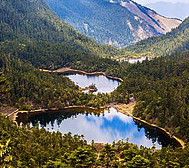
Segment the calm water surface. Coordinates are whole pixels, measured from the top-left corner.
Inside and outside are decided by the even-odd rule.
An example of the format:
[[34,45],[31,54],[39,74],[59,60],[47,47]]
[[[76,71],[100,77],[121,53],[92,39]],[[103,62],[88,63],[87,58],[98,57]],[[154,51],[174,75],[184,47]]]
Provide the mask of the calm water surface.
[[90,111],[86,109],[73,109],[68,111],[50,112],[32,115],[28,116],[23,114],[19,115],[17,119],[18,123],[25,121],[25,124],[29,122],[32,127],[39,123],[39,126],[44,128],[50,131],[59,131],[64,134],[70,132],[73,134],[77,134],[84,135],[86,140],[90,143],[93,139],[96,142],[111,143],[114,141],[122,140],[126,141],[127,137],[129,140],[129,142],[136,144],[139,146],[142,145],[146,147],[152,147],[153,145],[157,148],[161,148],[163,146],[167,146],[168,144],[172,144],[172,141],[167,137],[153,128],[154,129],[145,128],[139,124],[135,123],[132,118],[125,115],[121,113],[117,112],[117,110],[113,108],[108,109],[110,110],[105,110],[103,114],[96,115]]
[[[150,147],[155,146],[156,148],[160,148],[163,146],[171,145],[176,146],[172,140],[168,137],[154,128],[150,128],[142,126],[140,122],[135,122],[132,118],[118,112],[113,108],[108,109],[110,110],[105,110],[103,114],[95,111],[95,112],[85,108],[75,108],[54,112],[50,111],[46,112],[40,112],[37,114],[32,113],[26,114],[19,114],[17,120],[18,124],[23,123],[25,124],[29,122],[32,127],[38,125],[39,123],[39,127],[42,127],[50,131],[59,131],[64,134],[70,132],[74,134],[84,135],[86,140],[90,143],[93,139],[96,142],[108,143],[112,143],[113,141],[124,140],[125,142],[128,137],[129,142],[139,145],[138,146],[142,145],[146,147]],[[120,83],[116,80],[109,79],[102,75],[96,76],[91,76],[79,74],[69,74],[65,76],[67,76],[78,85],[83,88],[92,84],[96,84],[98,91],[102,93],[109,93],[116,89]]]
[[110,79],[102,75],[92,75],[76,74],[70,74],[65,76],[69,77],[72,81],[73,81],[79,86],[83,88],[84,88],[92,84],[95,84],[98,89],[98,92],[103,93],[109,93],[113,91],[117,88],[120,83],[119,81],[112,79]]

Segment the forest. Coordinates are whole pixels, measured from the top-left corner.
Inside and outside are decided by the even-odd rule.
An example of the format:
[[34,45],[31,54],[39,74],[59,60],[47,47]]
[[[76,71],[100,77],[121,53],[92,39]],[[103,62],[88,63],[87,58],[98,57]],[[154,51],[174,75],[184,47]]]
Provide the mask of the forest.
[[[21,109],[26,109],[37,108],[41,106],[48,108],[56,107],[61,109],[65,106],[72,105],[85,105],[99,107],[110,102],[127,103],[130,96],[134,96],[137,102],[133,115],[150,122],[165,128],[171,133],[181,138],[187,143],[189,134],[188,125],[189,76],[188,62],[189,63],[188,51],[173,57],[163,57],[152,60],[146,60],[142,63],[130,65],[122,63],[117,65],[110,64],[106,72],[112,74],[117,74],[124,79],[123,83],[110,95],[105,94],[96,96],[92,94],[87,95],[78,91],[78,87],[67,78],[53,74],[41,72],[37,70],[30,64],[24,64],[20,61],[12,59],[10,60],[2,59],[1,64],[8,80],[8,82],[2,72],[0,79],[1,83],[1,103],[6,104],[13,105]],[[188,156],[189,149],[187,145],[184,149],[180,148],[173,149],[169,147],[158,150],[143,147],[139,147],[126,141],[121,141],[103,145],[99,148],[98,144],[93,143],[90,145],[86,143],[82,136],[69,134],[63,135],[59,132],[55,133],[51,133],[43,129],[36,128],[31,128],[27,125],[20,128],[10,121],[1,116],[1,124],[0,128],[1,142],[0,140],[2,155],[2,165],[17,167],[22,167],[26,166],[31,167],[187,167],[189,163]],[[45,148],[48,143],[49,147]]]
[[173,57],[167,57],[157,58],[153,60],[149,61],[147,60],[140,64],[140,63],[133,65],[129,66],[122,74],[124,76],[124,80],[122,84],[118,87],[116,91],[120,97],[124,97],[127,95],[133,95],[136,99],[137,103],[134,110],[133,114],[138,117],[147,121],[158,125],[162,127],[167,129],[171,133],[178,136],[187,142],[189,141],[189,124],[188,120],[189,114],[189,66],[188,68],[189,60],[189,52],[187,51]]
[[[59,108],[61,109],[66,106],[81,105],[99,107],[109,102],[109,96],[101,95],[96,96],[82,93],[76,85],[68,79],[62,76],[39,72],[38,68],[54,69],[65,66],[75,67],[80,66],[81,62],[84,66],[83,69],[90,66],[89,72],[99,70],[104,71],[110,64],[114,64],[118,65],[118,63],[107,58],[101,58],[113,53],[118,51],[113,48],[108,46],[102,46],[83,35],[77,32],[70,26],[62,21],[56,16],[55,16],[44,2],[40,0],[34,1],[27,0],[27,1],[20,0],[16,1],[10,0],[2,0],[0,3],[0,25],[1,29],[0,34],[0,69],[7,78],[10,83],[11,90],[0,103],[4,106],[15,106],[16,108],[28,110],[42,108]],[[83,64],[87,59],[88,65]]]
[[187,168],[189,164],[189,160],[188,155],[189,151],[189,147],[172,149],[171,147],[163,148],[160,150],[156,150],[152,147],[153,148],[147,148],[142,146],[138,147],[139,146],[129,143],[127,140],[123,141],[114,142],[111,144],[95,144],[93,140],[91,144],[87,144],[87,143],[83,136],[77,135],[73,135],[69,133],[63,135],[59,132],[51,132],[47,131],[43,128],[39,130],[39,127],[32,128],[28,125],[19,127],[14,123],[8,119],[0,115],[0,165],[3,167],[33,167],[37,168],[46,167],[50,168],[67,167],[85,168],[99,167],[110,168],[108,167],[127,168],[137,168],[139,167],[144,168],[151,167],[158,168],[162,167],[177,168],[183,167]]
[[1,0],[0,5],[0,30],[0,51],[7,54],[11,54],[13,57],[20,58],[22,61],[32,63],[33,66],[40,68],[54,69],[65,66],[71,66],[71,63],[77,63],[77,61],[93,60],[107,57],[108,58],[114,57],[115,55],[121,57],[125,55],[125,51],[121,50],[117,50],[111,46],[105,45],[101,45],[97,43],[93,40],[81,34],[76,31],[70,26],[64,22],[59,19],[56,15],[54,15],[47,5],[41,0],[34,1],[26,0],[23,4],[23,0],[14,1],[12,0]]
[[[168,52],[167,57],[162,57],[151,60],[147,58],[141,63],[131,65],[127,62],[119,62],[109,59],[115,56],[123,56],[126,54],[124,50],[117,50],[108,46],[102,46],[90,39],[78,33],[71,27],[58,19],[42,1],[38,0],[26,0],[24,4],[22,0],[15,1],[11,0],[2,0],[0,3],[0,43],[0,107],[12,106],[21,110],[29,110],[42,108],[49,109],[54,108],[61,109],[68,106],[78,105],[99,108],[110,103],[129,103],[129,98],[134,97],[137,102],[134,110],[133,115],[164,128],[172,134],[177,136],[186,142],[186,148],[173,148],[169,147],[158,150],[151,148],[139,147],[126,141],[113,142],[112,144],[95,144],[95,142],[88,144],[82,135],[71,135],[70,133],[63,135],[59,132],[50,132],[44,129],[39,129],[39,127],[32,128],[28,125],[20,127],[8,119],[0,115],[0,165],[3,167],[127,167],[131,168],[138,167],[189,167],[189,161],[188,155],[189,151],[189,119],[189,51],[186,50],[189,42],[185,41],[174,50],[176,52]],[[89,72],[102,71],[109,75],[120,77],[124,80],[120,86],[111,94],[87,94],[80,91],[79,87],[70,80],[62,75],[40,72],[38,68],[55,69],[60,67],[69,67],[82,70]],[[188,33],[188,18],[179,27],[169,34],[170,40],[173,35],[178,40]],[[153,40],[160,41],[159,37]]]
[[10,90],[9,88],[9,93],[4,96],[0,101],[0,106],[13,106],[21,110],[32,110],[41,108],[44,109],[51,109],[53,108],[62,109],[67,106],[72,106],[76,105],[80,106],[82,105],[87,107],[87,106],[99,108],[111,102],[110,95],[106,94],[98,94],[96,95],[92,94],[88,94],[81,91],[78,86],[73,83],[70,79],[61,75],[41,72],[37,69],[33,68],[32,64],[27,64],[17,60],[5,56],[3,60],[3,67],[1,67],[9,82]]

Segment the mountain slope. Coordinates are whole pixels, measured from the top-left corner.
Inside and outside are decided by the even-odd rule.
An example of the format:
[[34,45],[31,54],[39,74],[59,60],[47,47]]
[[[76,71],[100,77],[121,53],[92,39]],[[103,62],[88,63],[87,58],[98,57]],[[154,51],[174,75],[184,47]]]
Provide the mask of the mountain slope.
[[89,60],[98,59],[107,55],[105,49],[108,49],[108,51],[115,50],[98,44],[92,40],[74,30],[72,27],[62,21],[56,16],[52,13],[48,6],[41,0],[1,0],[0,3],[0,46],[0,51],[4,53],[13,55],[15,57],[27,62],[31,62],[33,66],[44,68],[55,68],[67,65],[67,67],[70,63],[79,61],[85,59]]
[[[0,70],[0,83],[5,84],[6,85],[0,86],[0,92],[4,93],[7,89],[5,79],[1,77],[3,72],[10,83],[11,91],[3,97],[0,95],[0,108],[5,105],[27,110],[43,108],[62,108],[66,106],[81,105],[87,105],[87,102],[96,99],[95,95],[91,96],[91,100],[86,94],[83,94],[73,82],[67,78],[60,75],[41,72],[37,69],[42,68],[54,69],[64,66],[81,65],[90,67],[90,71],[95,71],[97,67],[101,71],[105,71],[108,65],[120,64],[109,59],[102,59],[101,57],[105,55],[106,57],[105,47],[98,44],[92,40],[74,30],[73,28],[62,21],[55,16],[44,2],[40,0],[1,0],[0,3]],[[76,100],[84,100],[83,103]],[[106,49],[115,50],[108,47]],[[106,101],[102,100],[103,104]]]
[[189,16],[189,4],[183,3],[179,3],[163,2],[154,2],[156,3],[152,3],[146,4],[146,6],[157,11],[157,12],[162,14],[163,15],[167,17],[176,18],[182,19],[182,20]]
[[127,47],[126,50],[131,52],[140,53],[146,54],[147,56],[154,57],[170,55],[184,51],[189,49],[189,18],[188,16],[179,26],[179,27],[173,30],[165,35],[157,37],[153,37],[139,42],[134,45]]
[[179,25],[182,21],[175,19],[169,19],[161,16],[155,12],[145,7],[138,4],[131,0],[79,0],[45,0],[56,14],[65,21],[70,24],[75,28],[86,35],[93,38],[97,41],[101,43],[106,43],[110,44],[114,46],[121,47],[128,45],[145,38],[160,35],[165,33],[169,31],[173,28]]
[[171,29],[177,27],[181,22],[181,21],[177,19],[167,18],[163,16],[162,16],[154,11],[150,9],[140,5],[141,4],[138,4],[133,1],[125,1],[127,2],[120,1],[121,6],[125,7],[126,8],[135,15],[142,19],[155,28],[156,31],[164,34],[165,33],[171,31]]

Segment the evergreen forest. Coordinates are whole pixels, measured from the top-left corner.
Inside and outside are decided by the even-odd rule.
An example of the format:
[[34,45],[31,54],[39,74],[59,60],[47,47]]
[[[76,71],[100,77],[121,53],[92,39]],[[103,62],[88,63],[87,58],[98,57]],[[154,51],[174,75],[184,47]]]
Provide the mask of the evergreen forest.
[[[170,146],[159,150],[153,148],[148,148],[129,143],[127,140],[122,140],[108,144],[98,144],[93,141],[89,145],[83,135],[72,135],[70,132],[64,135],[59,132],[50,132],[38,126],[31,128],[29,124],[20,126],[0,114],[0,167],[6,168],[17,167],[31,167],[35,168],[48,167],[70,167],[85,168],[100,167],[137,168],[141,167],[174,168],[189,167],[189,63],[188,38],[189,17],[176,29],[164,36],[149,39],[138,43],[134,46],[130,47],[129,52],[133,51],[140,54],[141,52],[161,56],[157,58],[151,59],[146,58],[142,63],[130,64],[126,61],[118,62],[112,57],[125,57],[128,53],[128,48],[120,50],[105,45],[101,45],[74,30],[72,27],[60,20],[56,15],[52,13],[48,6],[42,0],[0,0],[0,108],[14,107],[16,109],[29,111],[39,109],[63,109],[70,106],[79,106],[99,108],[112,104],[128,104],[131,97],[135,98],[136,104],[133,115],[150,123],[155,124],[165,129],[172,135],[176,136],[185,142],[185,147],[174,148]],[[110,94],[96,94],[82,92],[78,86],[68,78],[61,74],[40,71],[39,69],[44,69],[53,70],[62,67],[67,67],[88,72],[94,72],[101,71],[108,75],[124,79],[120,86]],[[157,47],[157,42],[162,48],[151,49],[153,45]],[[170,50],[165,49],[163,43],[165,43]]]

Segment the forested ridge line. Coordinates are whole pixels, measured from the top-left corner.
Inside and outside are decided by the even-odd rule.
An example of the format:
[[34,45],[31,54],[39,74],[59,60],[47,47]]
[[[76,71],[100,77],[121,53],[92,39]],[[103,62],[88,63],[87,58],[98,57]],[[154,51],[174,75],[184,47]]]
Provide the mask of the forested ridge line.
[[[20,58],[22,61],[27,62],[38,68],[55,69],[66,66],[74,67],[76,69],[83,67],[83,69],[88,69],[89,72],[93,72],[98,70],[105,71],[110,66],[107,62],[111,64],[118,64],[113,61],[106,59],[102,59],[100,58],[130,57],[135,56],[126,50],[115,49],[106,45],[100,45],[83,35],[74,30],[71,26],[63,22],[55,15],[52,12],[44,2],[40,0],[33,1],[29,0],[24,1],[22,0],[15,1],[11,0],[2,0],[0,3],[0,10],[1,14],[0,18],[1,22],[0,24],[1,28],[0,37],[0,48],[2,53],[10,54],[16,58]],[[132,51],[136,46],[137,52],[141,53],[140,48],[140,43],[142,49],[146,49],[146,51],[142,52],[144,55],[151,56],[158,51],[166,51],[166,53],[160,54],[155,54],[156,56],[169,55],[177,53],[187,49],[188,29],[188,19],[186,19],[179,27],[168,34],[162,37],[148,39],[150,42],[141,41],[134,46],[127,48]],[[150,41],[153,41],[161,43],[156,49],[147,49],[149,48],[147,44],[156,44]],[[171,46],[178,46],[175,48],[168,46],[169,42],[165,42],[164,39],[175,43]],[[165,47],[162,43],[167,45],[166,50],[161,47]],[[177,40],[172,40],[172,36]],[[171,52],[168,52],[170,48]],[[98,64],[97,68],[95,64]]]

